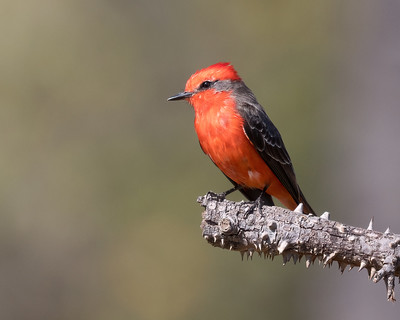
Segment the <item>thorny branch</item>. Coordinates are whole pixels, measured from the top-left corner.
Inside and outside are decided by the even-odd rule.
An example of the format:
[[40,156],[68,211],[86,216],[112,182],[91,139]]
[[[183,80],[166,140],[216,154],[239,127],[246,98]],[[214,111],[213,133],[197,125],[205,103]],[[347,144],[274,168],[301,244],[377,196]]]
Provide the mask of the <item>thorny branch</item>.
[[210,191],[207,195],[198,198],[198,201],[205,209],[201,226],[204,238],[213,246],[240,252],[242,256],[252,257],[255,252],[271,258],[277,255],[282,255],[284,265],[292,259],[295,264],[304,256],[307,269],[318,258],[326,266],[330,266],[336,261],[342,274],[348,265],[350,270],[354,267],[358,267],[359,271],[366,269],[371,280],[377,282],[383,279],[386,285],[387,299],[395,302],[394,294],[395,278],[400,276],[400,235],[391,233],[389,228],[383,233],[374,231],[372,225],[372,219],[367,229],[350,226],[329,219],[329,213],[324,213],[320,217],[308,216],[302,213],[302,204],[294,211],[278,207],[262,206],[262,212],[250,202],[232,202]]

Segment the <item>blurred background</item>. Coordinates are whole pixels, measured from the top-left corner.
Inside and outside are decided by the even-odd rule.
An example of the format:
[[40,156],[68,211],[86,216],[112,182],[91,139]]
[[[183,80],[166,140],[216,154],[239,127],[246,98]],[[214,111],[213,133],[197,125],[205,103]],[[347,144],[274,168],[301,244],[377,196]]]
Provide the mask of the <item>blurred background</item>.
[[[333,219],[356,226],[366,227],[371,217],[375,217],[375,229],[383,231],[390,225],[393,232],[400,233],[399,202],[400,122],[400,3],[396,1],[249,1],[211,1],[191,2],[179,0],[25,1],[1,0],[0,5],[0,148],[0,319],[239,319],[292,318],[325,319],[376,319],[382,315],[397,318],[400,305],[386,302],[384,283],[374,284],[367,279],[367,272],[346,271],[342,277],[336,267],[325,269],[316,265],[307,270],[303,264],[282,266],[282,259],[241,261],[240,254],[212,248],[200,235],[201,209],[195,199],[210,190],[222,192],[231,186],[200,149],[193,127],[193,111],[185,102],[167,103],[166,98],[183,90],[187,78],[197,70],[220,61],[231,61],[281,132],[294,163],[300,185],[312,206],[319,212],[330,211]],[[240,200],[240,193],[231,199]]]

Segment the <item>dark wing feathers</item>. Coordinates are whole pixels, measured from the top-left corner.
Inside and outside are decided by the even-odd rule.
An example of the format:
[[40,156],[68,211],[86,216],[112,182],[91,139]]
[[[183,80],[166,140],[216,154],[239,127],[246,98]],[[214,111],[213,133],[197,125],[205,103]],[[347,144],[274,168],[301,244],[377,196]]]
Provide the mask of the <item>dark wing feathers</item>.
[[290,194],[297,203],[300,197],[300,192],[297,184],[295,175],[291,160],[287,152],[279,132],[273,124],[261,106],[257,103],[242,102],[238,107],[238,111],[244,120],[243,124],[245,133],[250,141],[256,148],[260,155]]

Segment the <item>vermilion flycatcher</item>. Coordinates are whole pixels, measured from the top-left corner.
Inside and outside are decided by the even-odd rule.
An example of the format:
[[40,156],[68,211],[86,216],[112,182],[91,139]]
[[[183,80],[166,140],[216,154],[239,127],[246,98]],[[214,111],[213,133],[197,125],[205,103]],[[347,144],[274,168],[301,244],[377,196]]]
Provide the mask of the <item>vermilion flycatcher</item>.
[[304,204],[304,213],[314,213],[301,191],[296,179],[292,163],[279,132],[267,115],[263,108],[257,101],[253,93],[244,83],[238,75],[233,66],[228,63],[217,63],[194,73],[186,83],[185,91],[169,98],[168,101],[185,99],[193,106],[195,113],[195,128],[202,149],[235,186],[232,190],[238,189],[251,201],[258,200],[273,206],[272,196],[276,198],[288,208],[294,210],[300,202]]

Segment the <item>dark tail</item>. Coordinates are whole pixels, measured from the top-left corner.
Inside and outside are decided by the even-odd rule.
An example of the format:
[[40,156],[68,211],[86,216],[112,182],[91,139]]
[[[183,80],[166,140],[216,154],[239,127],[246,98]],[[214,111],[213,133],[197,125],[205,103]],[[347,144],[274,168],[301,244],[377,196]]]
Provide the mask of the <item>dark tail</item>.
[[301,190],[299,188],[300,195],[298,203],[303,203],[304,207],[304,213],[309,214],[311,214],[316,215],[314,211],[307,201],[303,194]]

